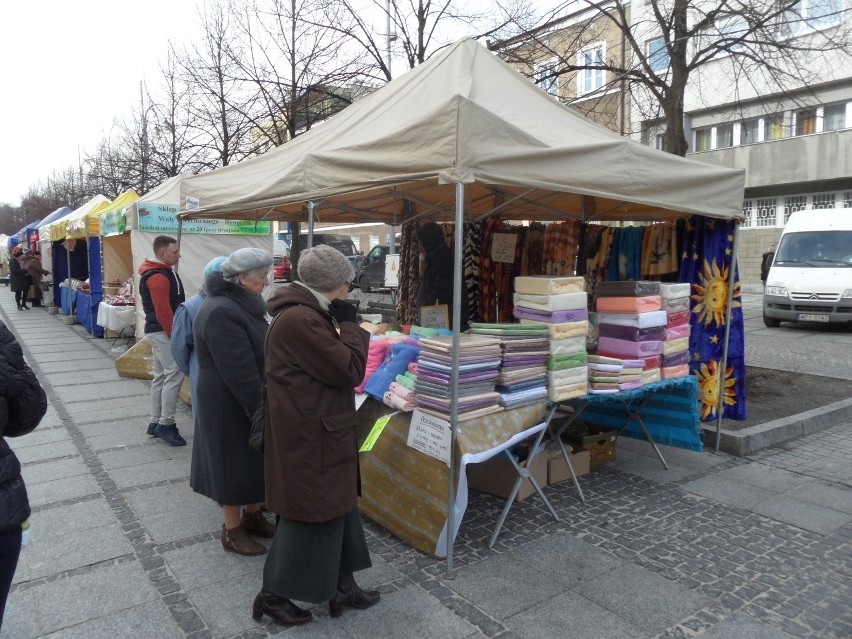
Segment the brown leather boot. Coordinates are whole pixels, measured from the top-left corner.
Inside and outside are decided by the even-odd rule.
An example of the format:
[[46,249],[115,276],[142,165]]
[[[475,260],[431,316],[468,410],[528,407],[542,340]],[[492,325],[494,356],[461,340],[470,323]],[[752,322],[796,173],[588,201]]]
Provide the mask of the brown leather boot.
[[223,523],[222,530],[222,543],[224,550],[247,556],[254,556],[266,553],[266,547],[250,538],[248,534],[241,526],[231,529],[227,529]]
[[335,618],[341,616],[344,607],[349,607],[359,609],[365,609],[377,604],[381,597],[379,591],[365,591],[358,586],[351,572],[347,574],[341,574],[338,580],[337,592],[334,598],[329,601],[329,608],[330,616]]
[[279,597],[265,590],[261,590],[254,600],[252,608],[252,617],[255,622],[260,622],[264,613],[280,625],[300,625],[308,622],[313,619],[311,612],[300,608],[288,599]]
[[250,534],[265,538],[273,538],[275,529],[274,525],[269,522],[260,510],[253,512],[245,511],[242,516],[240,525],[244,530]]

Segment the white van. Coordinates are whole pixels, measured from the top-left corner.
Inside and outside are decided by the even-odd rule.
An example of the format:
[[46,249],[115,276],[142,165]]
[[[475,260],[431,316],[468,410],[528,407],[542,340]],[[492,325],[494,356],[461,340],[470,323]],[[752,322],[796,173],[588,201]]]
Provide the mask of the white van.
[[793,212],[785,226],[767,277],[763,300],[763,320],[766,327],[777,327],[782,321],[801,322],[852,323],[852,208],[839,209],[805,210]]

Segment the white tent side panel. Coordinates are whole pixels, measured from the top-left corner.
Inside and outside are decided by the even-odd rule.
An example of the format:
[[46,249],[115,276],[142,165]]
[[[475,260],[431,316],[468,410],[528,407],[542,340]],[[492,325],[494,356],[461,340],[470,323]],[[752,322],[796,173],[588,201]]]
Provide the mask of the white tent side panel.
[[[226,256],[240,248],[253,247],[272,252],[272,235],[227,235],[185,234],[181,236],[180,249],[181,257],[178,267],[178,273],[184,285],[187,299],[197,293],[202,281],[203,269],[210,260],[218,256]],[[144,335],[144,317],[139,290],[139,268],[145,259],[153,257],[153,241],[161,233],[150,233],[134,230],[129,233],[132,255],[132,269],[134,277],[134,289],[136,293],[136,334],[140,340]]]

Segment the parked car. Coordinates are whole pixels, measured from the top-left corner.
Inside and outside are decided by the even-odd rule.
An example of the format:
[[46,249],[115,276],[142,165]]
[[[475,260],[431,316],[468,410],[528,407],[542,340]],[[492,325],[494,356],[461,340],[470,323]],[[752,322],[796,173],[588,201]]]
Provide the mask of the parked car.
[[[363,254],[358,251],[350,235],[323,233],[317,233],[315,232],[312,237],[313,246],[317,246],[321,244],[326,244],[338,250],[345,255],[349,259],[357,273],[359,267],[364,258]],[[301,247],[305,248],[307,244],[307,234],[303,233],[300,237],[301,243]]]
[[285,255],[285,256],[273,256],[274,280],[279,281],[277,280],[291,281],[291,265],[289,257]]
[[389,253],[389,245],[385,244],[380,244],[375,246],[364,256],[359,269],[356,272],[356,277],[355,281],[363,293],[369,293],[371,290],[385,287],[385,270],[386,258]]

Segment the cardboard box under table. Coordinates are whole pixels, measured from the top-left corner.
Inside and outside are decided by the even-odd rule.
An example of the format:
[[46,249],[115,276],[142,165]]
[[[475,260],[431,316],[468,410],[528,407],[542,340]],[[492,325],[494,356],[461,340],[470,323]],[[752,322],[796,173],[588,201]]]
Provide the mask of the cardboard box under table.
[[[359,455],[362,484],[362,495],[358,506],[364,514],[403,540],[430,556],[444,558],[447,551],[447,510],[449,486],[449,469],[444,462],[412,448],[407,443],[412,413],[395,413],[390,418],[372,449]],[[454,513],[455,533],[457,533],[467,505],[467,481],[465,468],[468,463],[478,463],[489,459],[508,447],[543,431],[546,405],[542,403],[495,413],[460,423],[456,441],[454,482],[456,489]],[[378,401],[367,399],[358,411],[358,444],[365,440],[377,419],[392,414],[393,410]]]

